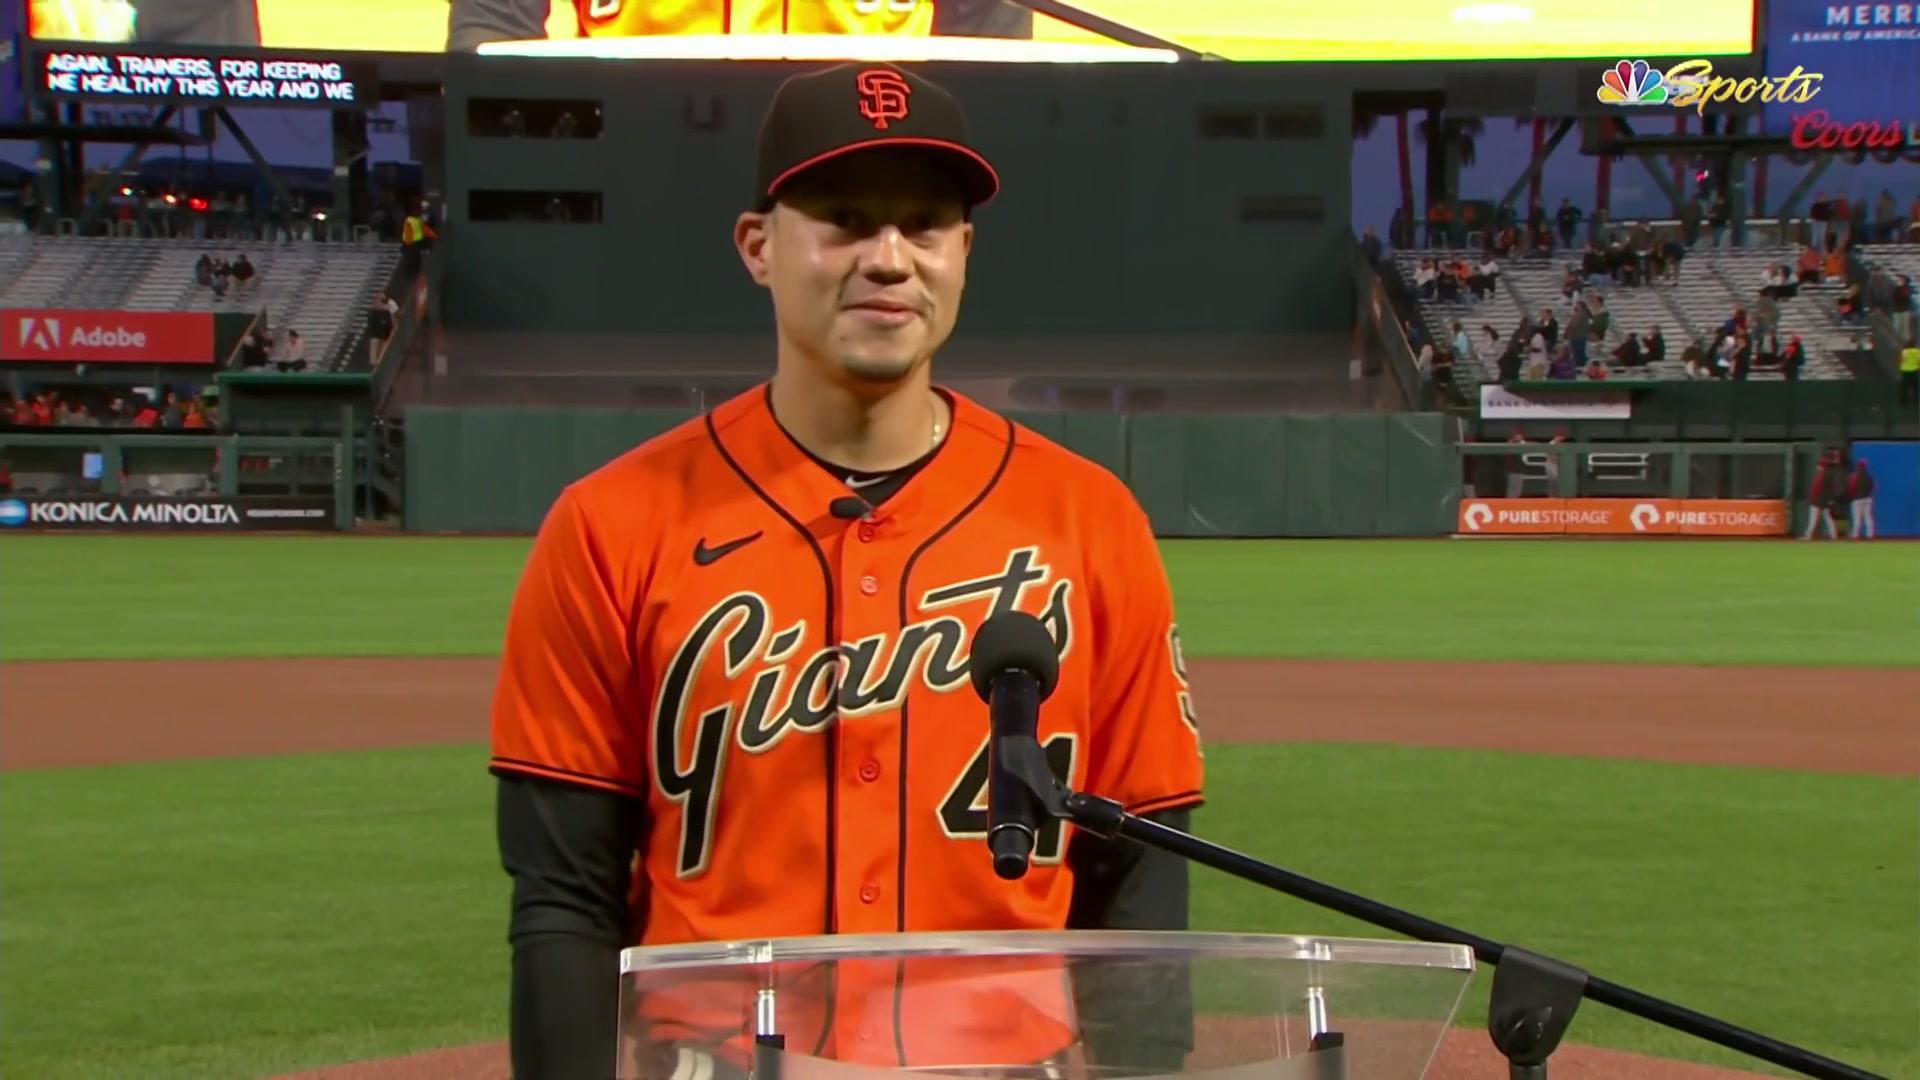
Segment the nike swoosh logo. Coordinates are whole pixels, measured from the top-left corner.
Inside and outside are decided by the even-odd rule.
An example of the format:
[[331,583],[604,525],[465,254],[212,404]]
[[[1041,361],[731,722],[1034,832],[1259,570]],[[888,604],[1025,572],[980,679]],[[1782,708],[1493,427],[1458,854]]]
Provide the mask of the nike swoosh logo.
[[693,554],[695,563],[702,566],[709,565],[763,536],[763,531],[757,531],[753,533],[711,548],[707,546],[704,537],[697,542]]
[[850,477],[845,480],[845,484],[850,488],[858,490],[881,483],[889,477],[883,475],[865,479],[857,479]]

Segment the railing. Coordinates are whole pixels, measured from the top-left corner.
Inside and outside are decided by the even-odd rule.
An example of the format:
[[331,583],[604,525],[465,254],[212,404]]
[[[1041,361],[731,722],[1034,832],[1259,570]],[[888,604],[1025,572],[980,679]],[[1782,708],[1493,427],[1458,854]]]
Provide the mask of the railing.
[[1391,263],[1383,259],[1384,268],[1369,263],[1359,243],[1348,234],[1349,271],[1353,282],[1359,315],[1374,343],[1382,350],[1409,407],[1415,411],[1432,411],[1437,394],[1433,381],[1419,369],[1402,324],[1401,303],[1396,302],[1394,284],[1399,283]]
[[442,261],[429,251],[422,255],[415,275],[405,275],[407,260],[403,259],[397,263],[385,286],[385,292],[400,306],[393,331],[382,354],[382,362],[373,372],[373,403],[375,416],[384,416],[402,372],[413,360],[413,341],[416,331],[427,323],[419,314],[422,299],[418,292],[421,283],[425,283],[426,293],[425,302],[430,305],[438,292]]

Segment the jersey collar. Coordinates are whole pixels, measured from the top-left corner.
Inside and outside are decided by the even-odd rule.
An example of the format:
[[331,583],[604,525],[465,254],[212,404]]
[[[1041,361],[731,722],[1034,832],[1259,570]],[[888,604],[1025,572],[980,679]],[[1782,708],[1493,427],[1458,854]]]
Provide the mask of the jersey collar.
[[[833,517],[828,507],[837,499],[857,494],[803,451],[778,423],[770,404],[770,383],[764,383],[717,406],[707,417],[708,435],[741,479],[761,498],[812,535],[820,538],[849,529],[855,522]],[[978,504],[1002,476],[1013,445],[1013,424],[965,396],[944,386],[939,388],[952,402],[952,421],[943,445],[927,465],[872,514],[872,520],[926,535],[948,525]]]

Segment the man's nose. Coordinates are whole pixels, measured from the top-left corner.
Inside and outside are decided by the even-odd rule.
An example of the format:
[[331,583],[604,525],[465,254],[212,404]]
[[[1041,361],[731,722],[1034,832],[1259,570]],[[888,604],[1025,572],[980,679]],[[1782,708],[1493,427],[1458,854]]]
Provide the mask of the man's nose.
[[878,230],[869,243],[863,255],[861,267],[863,273],[872,278],[888,280],[902,280],[910,274],[912,263],[908,242],[897,227],[889,225]]

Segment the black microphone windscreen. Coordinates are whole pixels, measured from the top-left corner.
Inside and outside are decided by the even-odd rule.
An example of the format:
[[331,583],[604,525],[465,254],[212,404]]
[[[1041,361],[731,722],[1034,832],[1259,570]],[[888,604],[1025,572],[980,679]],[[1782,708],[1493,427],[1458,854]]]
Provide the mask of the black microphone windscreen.
[[871,512],[872,506],[863,499],[850,495],[834,499],[829,506],[829,511],[834,518],[845,520],[856,520]]
[[976,632],[971,646],[970,677],[977,694],[984,700],[988,700],[993,679],[1009,670],[1025,670],[1039,682],[1041,701],[1049,696],[1057,683],[1059,659],[1054,641],[1040,620],[1025,612],[1009,611],[989,618]]

